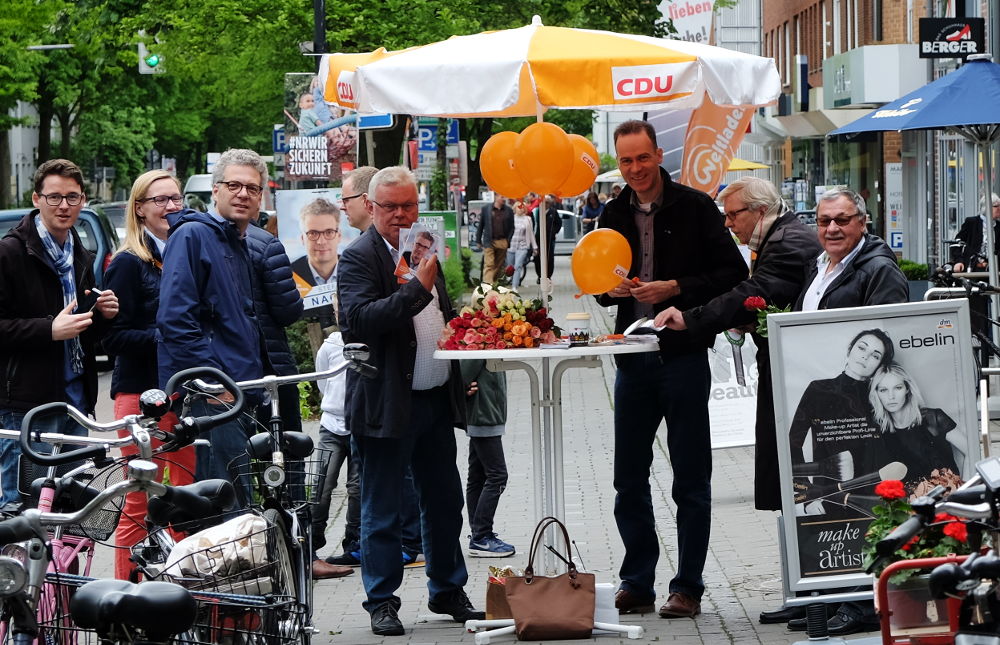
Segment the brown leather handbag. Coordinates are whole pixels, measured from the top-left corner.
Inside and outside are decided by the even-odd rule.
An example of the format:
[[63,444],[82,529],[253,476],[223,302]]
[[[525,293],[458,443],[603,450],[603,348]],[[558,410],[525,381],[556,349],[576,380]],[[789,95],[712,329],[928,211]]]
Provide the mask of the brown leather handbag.
[[[595,575],[588,573],[579,573],[573,561],[568,533],[562,522],[553,517],[546,517],[536,526],[529,553],[529,561],[523,576],[506,578],[505,591],[515,623],[515,632],[519,640],[590,639],[594,625],[595,599]],[[544,532],[551,524],[561,529],[566,549],[565,557],[557,552],[557,556],[567,564],[567,573],[552,577],[539,576],[534,574],[534,562],[538,547],[542,544]]]

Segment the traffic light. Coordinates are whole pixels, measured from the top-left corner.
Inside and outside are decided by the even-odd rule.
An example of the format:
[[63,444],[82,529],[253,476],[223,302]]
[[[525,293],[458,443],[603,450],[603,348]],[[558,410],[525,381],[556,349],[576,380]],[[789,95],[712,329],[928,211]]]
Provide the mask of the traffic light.
[[156,53],[150,53],[144,43],[140,41],[138,44],[138,70],[140,74],[157,74],[165,72],[162,57]]

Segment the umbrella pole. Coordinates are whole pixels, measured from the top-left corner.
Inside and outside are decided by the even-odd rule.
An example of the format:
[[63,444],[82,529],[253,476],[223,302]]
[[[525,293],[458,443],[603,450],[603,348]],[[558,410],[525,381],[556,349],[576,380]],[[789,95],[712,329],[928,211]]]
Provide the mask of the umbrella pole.
[[[988,137],[981,136],[976,139],[976,150],[982,155],[984,176],[983,187],[987,240],[987,250],[989,281],[991,286],[998,286],[998,270],[995,252],[997,240],[995,239],[992,215],[992,182],[993,178],[990,141]],[[990,296],[992,307],[991,316],[997,316],[1000,311],[1000,296],[994,291]],[[988,333],[993,338],[992,325]],[[990,363],[995,361],[991,354]]]
[[[549,254],[549,247],[547,233],[547,211],[545,208],[545,195],[543,195],[539,207],[539,238],[540,268],[541,276],[540,283],[541,299],[544,307],[549,307],[549,299],[553,290],[551,281],[548,276],[549,275],[548,268],[554,260]],[[536,101],[536,122],[543,122],[543,106]]]

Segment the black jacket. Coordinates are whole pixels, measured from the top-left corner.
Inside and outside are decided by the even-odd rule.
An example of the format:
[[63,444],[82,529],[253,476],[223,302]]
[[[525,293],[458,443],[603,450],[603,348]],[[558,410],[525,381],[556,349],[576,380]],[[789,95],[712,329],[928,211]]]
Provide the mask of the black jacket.
[[[748,274],[747,266],[729,232],[723,225],[723,218],[716,205],[707,194],[672,181],[662,168],[663,191],[658,208],[654,213],[654,280],[677,280],[681,290],[681,294],[653,305],[654,314],[672,305],[683,311],[703,305],[736,287]],[[632,188],[626,185],[619,197],[607,203],[600,222],[601,228],[610,228],[622,233],[629,243],[633,254],[628,277],[637,276],[641,270],[642,254],[639,236],[631,206]],[[697,336],[688,331],[681,332],[665,330],[659,333],[661,351],[666,354],[700,351],[713,345],[714,335]],[[599,295],[596,300],[604,306],[618,305],[615,333],[620,333],[636,320],[634,299]]]
[[147,233],[144,237],[147,249],[153,254],[154,262],[144,262],[135,254],[124,251],[116,254],[104,275],[104,287],[113,291],[118,297],[120,309],[103,341],[106,351],[116,357],[110,392],[112,398],[120,392],[135,394],[158,387],[157,370],[156,316],[159,304],[162,261],[156,245]]
[[[558,233],[562,227],[562,220],[557,208],[553,206],[545,209],[546,221],[546,234],[550,249],[554,244]],[[541,205],[538,210],[533,215],[533,223],[536,242],[540,242],[541,228],[541,220],[539,214],[541,210]]]
[[[493,217],[494,207],[492,203],[484,206],[481,210],[481,216],[479,225],[476,231],[476,243],[481,247],[488,247],[492,246],[493,236]],[[503,214],[504,236],[509,244],[514,232],[514,214],[512,209],[504,203],[502,208]]]
[[252,288],[254,304],[266,348],[267,358],[275,375],[287,375],[299,373],[284,329],[301,318],[303,310],[303,303],[292,276],[292,269],[282,243],[275,237],[263,229],[251,224],[246,229],[246,240],[252,266]]
[[[371,350],[370,363],[378,369],[378,377],[367,379],[349,370],[347,380],[346,420],[352,434],[377,438],[402,439],[411,427],[411,386],[417,345],[412,318],[431,302],[432,296],[415,278],[400,286],[393,272],[395,267],[385,241],[372,225],[366,232],[345,250],[338,269],[339,318],[344,341],[366,343]],[[452,405],[453,425],[465,428],[465,401],[461,373],[456,361],[451,361],[451,372],[448,384]],[[446,288],[440,265],[435,286],[445,322],[455,316]]]
[[[973,264],[975,256],[981,254],[985,255],[984,246],[984,233],[983,216],[973,216],[965,219],[955,238],[965,242],[964,248],[954,250],[950,259],[952,263],[961,262],[965,265],[967,271],[977,270]],[[1000,256],[1000,221],[994,220],[994,241],[997,247],[994,251],[996,255]]]
[[[864,243],[858,254],[845,269],[827,288],[820,300],[818,309],[828,309],[867,306],[907,302],[909,297],[907,279],[898,266],[895,256],[886,243],[879,237],[865,233]],[[803,291],[796,301],[793,310],[801,312],[806,290],[818,274],[818,266],[813,262],[806,275]]]
[[[0,242],[0,378],[0,407],[24,412],[40,404],[65,400],[65,342],[51,340],[52,319],[64,308],[62,289],[58,275],[49,261],[35,226],[34,218],[38,211],[33,209]],[[94,323],[80,337],[84,355],[84,385],[87,413],[92,413],[97,399],[97,370],[94,356],[97,342],[107,326],[105,319],[95,311]],[[85,249],[76,231],[72,230],[74,245],[74,270],[78,299],[82,298],[85,290],[96,286],[92,268],[94,256]]]

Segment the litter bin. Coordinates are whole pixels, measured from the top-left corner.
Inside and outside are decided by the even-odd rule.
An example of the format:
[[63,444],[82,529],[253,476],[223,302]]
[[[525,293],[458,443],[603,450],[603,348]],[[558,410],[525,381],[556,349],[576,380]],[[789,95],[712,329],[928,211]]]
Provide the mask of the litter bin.
[[561,236],[560,240],[575,242],[579,236],[579,228],[580,224],[579,220],[572,212],[559,210],[559,213],[562,221]]

